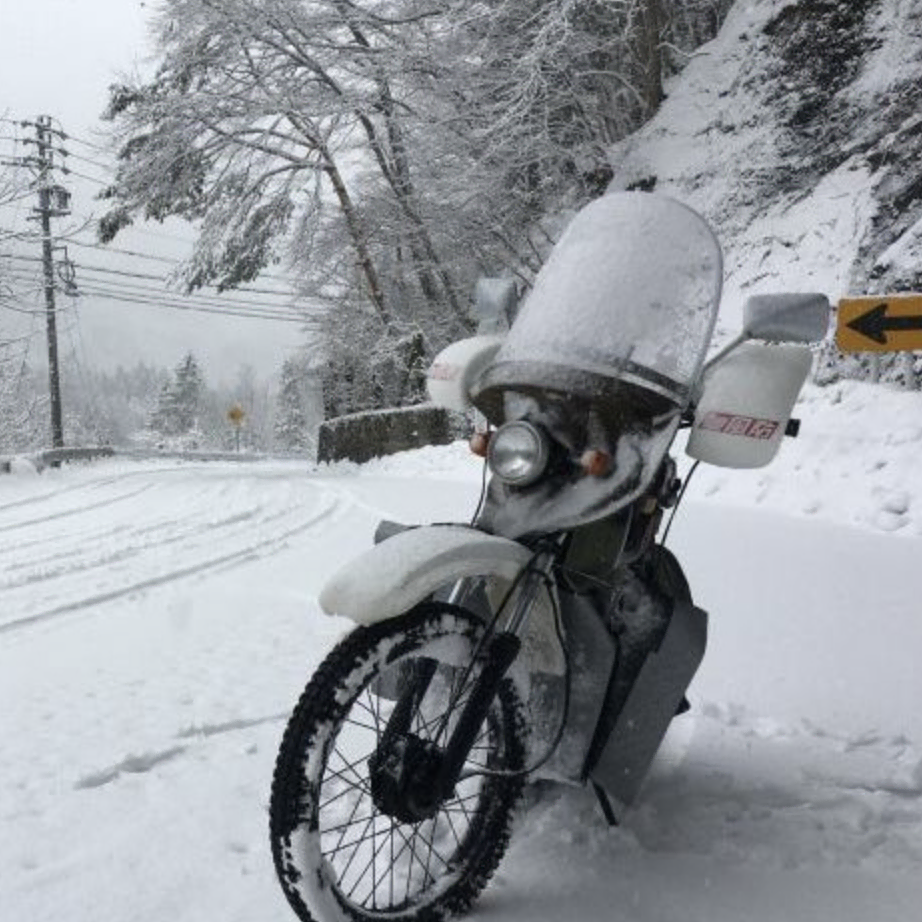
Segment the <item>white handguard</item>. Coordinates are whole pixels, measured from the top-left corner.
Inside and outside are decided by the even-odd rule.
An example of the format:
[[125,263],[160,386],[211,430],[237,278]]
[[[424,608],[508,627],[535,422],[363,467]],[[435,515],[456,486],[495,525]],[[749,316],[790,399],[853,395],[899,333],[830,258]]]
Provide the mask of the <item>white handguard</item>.
[[776,455],[798,396],[811,367],[812,354],[809,348],[799,345],[771,345],[747,343],[739,346],[714,365],[705,376],[702,394],[695,411],[695,419],[686,449],[691,457],[714,465],[731,468],[756,468],[769,464]]
[[470,395],[471,385],[493,359],[505,338],[502,334],[491,334],[467,338],[451,344],[438,354],[427,372],[427,390],[431,401],[436,405],[460,412],[467,410],[471,407]]

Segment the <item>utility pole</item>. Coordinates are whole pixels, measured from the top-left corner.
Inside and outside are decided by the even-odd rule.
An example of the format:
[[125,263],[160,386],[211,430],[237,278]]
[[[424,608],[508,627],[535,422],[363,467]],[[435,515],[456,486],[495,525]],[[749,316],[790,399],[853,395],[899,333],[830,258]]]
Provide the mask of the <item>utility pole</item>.
[[49,387],[52,437],[52,448],[60,448],[64,445],[55,299],[55,283],[51,216],[59,217],[69,213],[69,193],[54,182],[54,135],[58,133],[52,128],[50,116],[38,116],[35,122],[37,154],[39,205],[37,211],[41,226],[42,252],[46,314],[47,346],[49,370]]
[[5,165],[30,168],[37,175],[34,183],[39,200],[31,219],[39,221],[41,228],[40,238],[42,245],[43,284],[45,299],[52,447],[60,449],[64,445],[55,297],[54,239],[52,233],[51,218],[64,216],[70,213],[70,192],[55,180],[55,154],[68,155],[63,147],[55,146],[56,139],[63,141],[66,137],[63,131],[52,126],[52,117],[39,115],[34,123],[24,121],[19,124],[24,128],[31,127],[35,128],[35,139],[23,139],[23,145],[36,144],[36,155],[20,157],[10,161],[4,161]]

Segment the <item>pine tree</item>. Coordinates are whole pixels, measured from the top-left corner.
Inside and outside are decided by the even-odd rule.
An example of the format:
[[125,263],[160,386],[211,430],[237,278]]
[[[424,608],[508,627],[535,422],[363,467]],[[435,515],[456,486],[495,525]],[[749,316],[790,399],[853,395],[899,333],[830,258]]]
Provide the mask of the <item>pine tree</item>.
[[277,412],[275,424],[275,438],[279,447],[289,450],[302,450],[308,448],[311,443],[304,406],[302,390],[302,371],[294,360],[286,359],[282,367],[280,379],[280,388],[277,400]]
[[175,426],[172,413],[172,401],[173,385],[172,381],[167,381],[162,384],[158,398],[156,407],[151,415],[150,428],[155,432],[165,435],[175,434]]
[[197,421],[204,384],[203,376],[194,356],[190,351],[176,368],[173,395],[174,416],[180,433],[187,433],[195,427]]
[[204,385],[203,377],[196,359],[190,351],[176,367],[172,381],[164,383],[159,396],[158,404],[151,421],[151,428],[165,435],[180,435],[188,433],[194,428],[197,422]]

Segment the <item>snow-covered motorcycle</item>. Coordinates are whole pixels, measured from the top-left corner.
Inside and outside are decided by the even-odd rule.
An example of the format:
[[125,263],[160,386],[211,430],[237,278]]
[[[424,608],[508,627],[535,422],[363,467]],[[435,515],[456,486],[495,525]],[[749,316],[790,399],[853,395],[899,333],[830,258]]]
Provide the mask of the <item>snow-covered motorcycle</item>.
[[689,429],[686,452],[699,461],[736,468],[766,465],[795,425],[790,414],[812,362],[807,343],[824,337],[830,309],[825,295],[797,294],[751,296],[743,310],[743,331],[707,360],[720,300],[723,255],[712,231],[700,215],[671,199],[647,193],[613,193],[578,212],[551,253],[508,333],[475,336],[444,349],[428,373],[432,401],[456,410],[476,408],[493,427],[471,439],[493,474],[472,524],[438,524],[411,528],[383,522],[375,545],[331,578],[320,596],[321,607],[358,624],[318,667],[290,718],[278,755],[270,803],[271,842],[278,876],[290,905],[303,921],[433,919],[466,910],[488,881],[508,844],[513,811],[527,778],[592,786],[610,823],[632,804],[672,719],[687,708],[686,692],[705,651],[707,614],[695,605],[682,567],[658,537],[666,511],[680,500],[682,484],[669,451],[681,428]]

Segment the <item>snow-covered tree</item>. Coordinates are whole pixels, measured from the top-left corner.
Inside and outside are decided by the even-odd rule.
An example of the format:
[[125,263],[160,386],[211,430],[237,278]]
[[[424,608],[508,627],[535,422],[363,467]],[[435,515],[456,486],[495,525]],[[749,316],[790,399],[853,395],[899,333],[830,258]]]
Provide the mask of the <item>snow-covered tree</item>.
[[153,81],[115,87],[108,113],[117,124],[122,163],[110,196],[114,205],[100,227],[107,240],[138,213],[160,219],[172,215],[201,220],[201,229],[186,279],[191,288],[210,283],[224,289],[253,278],[279,255],[287,234],[300,225],[302,249],[312,237],[320,245],[332,235],[341,238],[350,252],[312,279],[313,292],[326,297],[341,288],[355,289],[387,328],[393,317],[372,241],[374,229],[366,222],[344,166],[359,143],[406,218],[405,244],[425,296],[461,308],[449,277],[436,271],[439,258],[417,207],[400,122],[407,109],[392,78],[406,64],[411,33],[424,32],[434,13],[417,0],[382,5],[323,0],[309,4],[288,0],[166,0],[158,22],[157,41],[162,63]]
[[189,352],[183,359],[177,367],[175,373],[173,400],[174,417],[181,432],[189,431],[195,424],[204,385],[203,375],[193,354]]
[[16,355],[0,353],[0,451],[7,452],[34,450],[46,447],[48,439],[48,406],[47,389],[30,368],[22,356],[16,361]]
[[172,379],[164,383],[161,389],[156,409],[151,420],[151,428],[165,435],[181,435],[189,433],[197,423],[204,386],[204,380],[197,361],[190,351],[177,366]]
[[655,108],[661,94],[663,48],[675,46],[670,13],[705,0],[449,0],[436,5],[422,0],[164,0],[155,26],[159,67],[152,78],[115,86],[108,111],[121,162],[99,233],[106,242],[138,216],[161,220],[174,215],[195,222],[197,238],[183,277],[188,287],[234,288],[280,260],[289,261],[301,280],[302,293],[323,317],[315,321],[332,358],[366,337],[395,359],[406,352],[402,344],[419,331],[427,355],[473,327],[466,304],[477,275],[511,271],[529,283],[553,239],[541,222],[545,214],[603,192],[610,173],[605,149]]
[[309,448],[313,442],[309,429],[309,424],[304,404],[304,372],[303,364],[290,358],[284,361],[281,371],[277,399],[274,432],[276,445],[286,450],[301,450]]

